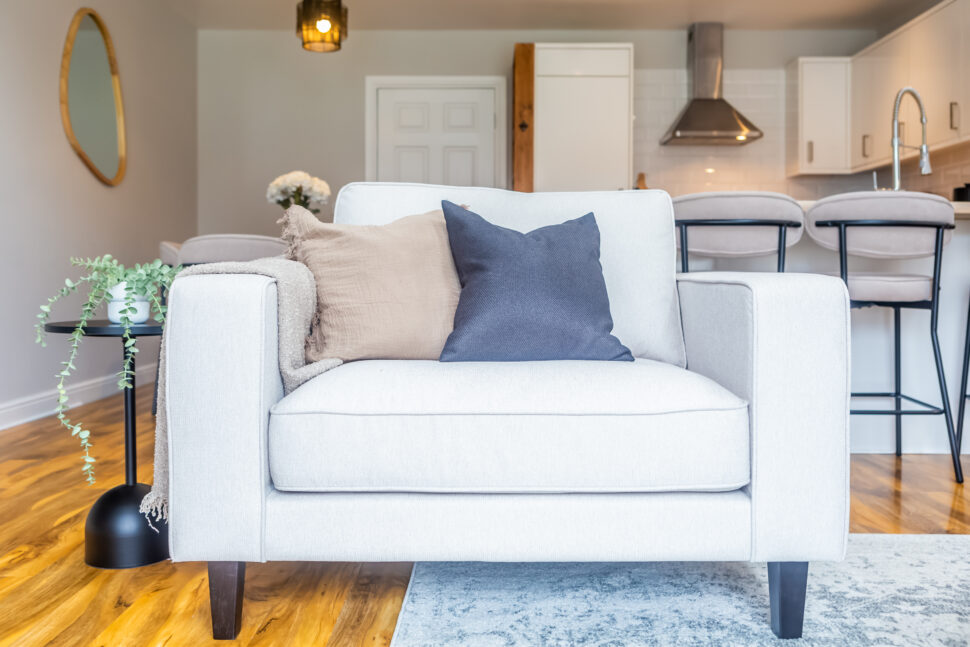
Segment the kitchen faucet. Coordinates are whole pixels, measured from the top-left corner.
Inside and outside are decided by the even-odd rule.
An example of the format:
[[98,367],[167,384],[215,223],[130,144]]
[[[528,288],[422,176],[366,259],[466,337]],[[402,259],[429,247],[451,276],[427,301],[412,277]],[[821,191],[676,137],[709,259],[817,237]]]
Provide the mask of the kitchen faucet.
[[901,188],[900,155],[900,148],[907,148],[916,149],[917,147],[900,144],[899,133],[899,112],[901,100],[906,93],[911,94],[916,101],[920,111],[920,118],[922,126],[922,143],[918,150],[920,151],[919,164],[921,175],[928,175],[932,173],[927,144],[927,120],[925,108],[919,93],[912,87],[906,86],[897,93],[894,104],[892,124],[893,180],[893,190],[898,192]]

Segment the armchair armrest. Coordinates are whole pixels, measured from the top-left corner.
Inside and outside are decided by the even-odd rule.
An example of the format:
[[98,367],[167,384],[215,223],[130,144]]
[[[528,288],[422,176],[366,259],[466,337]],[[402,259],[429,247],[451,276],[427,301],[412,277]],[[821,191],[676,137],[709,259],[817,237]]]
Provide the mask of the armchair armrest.
[[752,561],[777,561],[839,560],[844,556],[849,521],[849,298],[844,284],[839,278],[808,274],[710,273],[679,275],[678,284],[689,371],[704,374],[749,402],[751,449]]
[[267,431],[270,407],[283,397],[283,388],[279,368],[277,330],[277,286],[273,279],[264,275],[212,274],[177,277],[171,290],[169,316],[166,325],[166,400],[169,442],[169,520],[171,553],[174,561],[261,561],[265,498],[271,487],[267,456]]

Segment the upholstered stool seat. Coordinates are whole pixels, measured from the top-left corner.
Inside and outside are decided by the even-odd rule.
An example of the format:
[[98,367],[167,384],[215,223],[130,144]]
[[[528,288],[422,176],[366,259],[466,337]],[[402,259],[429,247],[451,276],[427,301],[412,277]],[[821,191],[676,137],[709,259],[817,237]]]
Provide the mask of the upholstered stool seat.
[[[847,276],[847,282],[850,298],[854,301],[887,302],[912,302],[929,301],[932,297],[933,280],[931,276],[882,272],[849,272]],[[827,273],[838,277],[840,273]]]

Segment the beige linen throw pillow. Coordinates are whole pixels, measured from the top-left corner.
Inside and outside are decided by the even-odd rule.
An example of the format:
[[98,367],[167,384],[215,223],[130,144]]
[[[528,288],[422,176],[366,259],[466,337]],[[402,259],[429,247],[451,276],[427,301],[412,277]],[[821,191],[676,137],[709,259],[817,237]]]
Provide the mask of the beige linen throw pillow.
[[441,210],[405,217],[384,226],[330,224],[321,222],[305,208],[295,206],[288,208],[281,220],[283,239],[289,243],[288,257],[306,264],[315,277],[317,292],[317,312],[306,343],[306,360],[311,362],[326,358],[339,358],[345,361],[364,359],[438,359],[452,328],[460,291],[460,286],[450,249],[445,221]]

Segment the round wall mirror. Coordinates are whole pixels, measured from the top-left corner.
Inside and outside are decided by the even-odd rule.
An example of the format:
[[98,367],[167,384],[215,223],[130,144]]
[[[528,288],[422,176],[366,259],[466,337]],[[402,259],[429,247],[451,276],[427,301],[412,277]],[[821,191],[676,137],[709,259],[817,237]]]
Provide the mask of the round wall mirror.
[[60,75],[60,106],[63,125],[70,144],[82,161],[100,181],[110,186],[118,185],[124,177],[126,166],[126,147],[123,105],[117,63],[110,35],[102,19],[93,9],[81,8],[74,16],[69,29],[63,52]]

